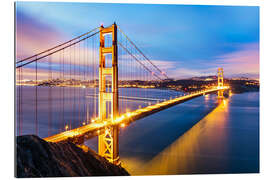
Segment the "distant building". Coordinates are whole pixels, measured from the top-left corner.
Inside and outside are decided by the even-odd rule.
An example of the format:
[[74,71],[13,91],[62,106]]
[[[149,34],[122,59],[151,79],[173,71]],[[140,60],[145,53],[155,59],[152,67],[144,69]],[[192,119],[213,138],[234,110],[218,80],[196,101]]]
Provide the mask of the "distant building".
[[207,78],[203,81],[211,81],[215,79],[212,78]]
[[194,77],[190,78],[191,80],[202,81],[212,81],[217,79],[217,77],[215,76],[202,76],[200,77]]
[[174,81],[174,79],[172,78],[167,78],[169,79],[165,79],[162,81],[167,82]]
[[237,78],[232,78],[232,80],[249,80],[249,78],[245,77],[235,77]]

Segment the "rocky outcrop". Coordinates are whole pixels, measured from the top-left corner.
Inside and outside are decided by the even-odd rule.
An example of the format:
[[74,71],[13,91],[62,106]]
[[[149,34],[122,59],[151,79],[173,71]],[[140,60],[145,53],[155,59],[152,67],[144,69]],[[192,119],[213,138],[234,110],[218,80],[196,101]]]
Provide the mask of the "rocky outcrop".
[[16,177],[56,177],[79,176],[116,176],[129,175],[127,171],[123,168],[121,166],[117,166],[107,161],[105,158],[101,157],[89,148],[84,147],[83,149],[70,142],[59,143],[55,143],[47,142],[40,138],[36,136],[32,135],[28,135],[24,136],[19,136],[16,140],[17,160]]

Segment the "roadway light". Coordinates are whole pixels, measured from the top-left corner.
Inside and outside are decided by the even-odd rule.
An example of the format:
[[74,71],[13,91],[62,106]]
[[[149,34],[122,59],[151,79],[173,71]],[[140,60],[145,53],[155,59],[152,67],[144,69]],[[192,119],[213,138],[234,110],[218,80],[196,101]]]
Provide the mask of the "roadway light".
[[130,117],[131,115],[131,113],[129,112],[127,112],[127,116]]

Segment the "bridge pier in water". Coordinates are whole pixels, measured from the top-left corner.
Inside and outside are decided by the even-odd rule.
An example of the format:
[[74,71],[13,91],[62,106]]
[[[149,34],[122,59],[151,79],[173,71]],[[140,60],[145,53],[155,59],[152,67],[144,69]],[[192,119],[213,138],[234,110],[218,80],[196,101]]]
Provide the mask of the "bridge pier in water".
[[[99,60],[99,121],[103,123],[110,123],[114,121],[117,117],[119,112],[118,111],[118,67],[117,44],[117,27],[115,23],[112,26],[105,28],[102,25],[100,28],[100,44],[99,55],[100,53]],[[117,125],[115,126],[107,126],[105,129],[104,134],[99,135],[98,140],[98,154],[104,157],[112,163],[115,164],[120,164],[119,157],[119,147],[118,138],[119,130]],[[110,35],[112,36],[112,43],[110,47],[105,47],[105,36]],[[108,66],[110,59],[105,58],[109,54],[111,54],[111,67]],[[111,82],[111,87],[107,82],[106,78],[110,78],[109,82]],[[107,45],[111,42],[106,42]]]

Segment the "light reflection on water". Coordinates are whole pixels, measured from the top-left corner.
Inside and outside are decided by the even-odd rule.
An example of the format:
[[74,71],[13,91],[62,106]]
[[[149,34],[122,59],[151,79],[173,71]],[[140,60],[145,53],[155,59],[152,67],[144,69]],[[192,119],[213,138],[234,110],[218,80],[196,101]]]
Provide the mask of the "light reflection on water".
[[[120,130],[119,139],[120,158],[124,167],[133,175],[156,174],[174,174],[197,173],[224,173],[259,172],[259,93],[252,93],[236,94],[218,105],[216,95],[210,95],[199,97],[144,118]],[[34,121],[33,87],[26,87],[24,93],[24,115],[23,134],[33,134],[35,126]],[[42,138],[48,136],[48,118],[47,105],[48,93],[46,87],[40,87],[40,89],[45,91],[39,95],[40,102],[38,107],[39,117],[39,134]],[[59,131],[59,128],[64,127],[62,121],[59,121],[61,109],[61,98],[57,93],[60,88],[56,88],[53,94],[52,111],[52,133]],[[78,117],[78,100],[74,104],[72,98],[66,98],[65,103],[65,121],[75,120],[73,126],[77,126],[81,120]],[[92,102],[91,98],[85,99],[83,90],[76,90],[76,97],[81,97],[81,102],[87,101]],[[96,151],[97,149],[97,138],[93,138],[85,143]],[[160,90],[149,90],[155,99],[158,94],[162,97]],[[142,102],[134,102],[128,101],[129,104],[137,108]],[[93,105],[89,104],[89,113],[93,115]],[[140,88],[137,94],[142,94],[145,90]],[[72,93],[75,89],[67,88],[67,91]],[[88,89],[88,94],[94,93],[92,89]],[[71,113],[75,109],[75,113]]]
[[[134,154],[135,150],[131,153],[121,152],[121,149],[128,149],[120,145],[120,153],[123,166],[133,175],[151,175],[174,174],[209,173],[253,173],[259,171],[259,93],[245,93],[243,94],[235,95],[229,99],[221,101],[211,112],[207,114],[196,124],[192,127],[191,124],[182,124],[182,127],[190,126],[191,128],[182,135],[180,135],[171,143],[167,143],[163,140],[165,135],[163,130],[159,135],[157,132],[152,134],[154,141],[149,142],[149,134],[141,139],[146,141],[153,146],[159,143],[168,145],[157,153],[148,151],[150,146],[145,143],[142,143],[145,149],[145,153],[138,152]],[[178,115],[174,115],[185,121],[191,121],[186,116]],[[207,101],[210,105],[213,98],[205,97],[204,101]],[[202,97],[192,101],[195,105],[198,101],[203,102]],[[135,140],[136,145],[132,146],[137,150],[136,146],[141,147],[139,141]],[[169,112],[164,111],[168,118],[173,118],[168,116]],[[174,131],[173,128],[167,131]],[[193,112],[203,112],[194,110]],[[174,128],[177,129],[177,124]],[[120,137],[120,140],[125,139]],[[162,128],[166,128],[164,125]]]
[[[207,148],[215,147],[215,152],[221,155],[225,154],[226,148],[224,144],[226,144],[226,129],[223,128],[226,123],[228,111],[227,100],[223,101],[211,112],[189,130],[181,136],[170,145],[148,162],[139,162],[134,159],[121,159],[126,164],[125,168],[127,168],[130,173],[134,175],[151,174],[157,175],[168,174],[178,174],[195,173],[196,171],[195,167],[204,162],[198,162],[200,161],[204,161],[204,153]],[[201,174],[206,171],[204,170],[216,168],[216,163],[214,168],[209,166],[206,167],[202,166],[200,170]],[[215,131],[215,135],[213,136],[213,131]],[[210,165],[215,163],[211,162]],[[208,163],[205,163],[206,166]]]

